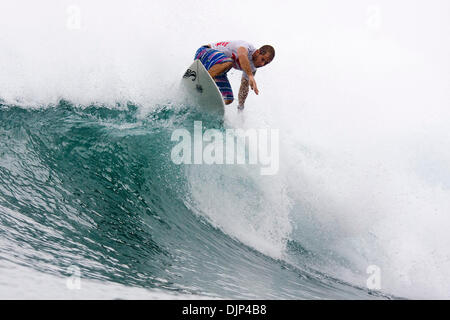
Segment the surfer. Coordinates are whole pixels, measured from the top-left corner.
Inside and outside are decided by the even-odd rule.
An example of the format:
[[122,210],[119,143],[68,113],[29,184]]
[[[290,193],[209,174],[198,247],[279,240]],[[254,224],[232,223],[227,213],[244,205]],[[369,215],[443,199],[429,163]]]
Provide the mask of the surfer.
[[238,98],[238,109],[242,111],[249,91],[249,86],[258,96],[259,92],[254,76],[257,68],[263,67],[271,62],[275,55],[275,51],[273,47],[269,45],[265,45],[258,49],[249,43],[244,41],[232,41],[220,42],[202,46],[197,51],[195,55],[195,59],[199,59],[214,80],[220,91],[224,100],[227,105],[233,102],[234,98],[231,86],[227,77],[227,72],[233,68],[243,71],[241,81]]

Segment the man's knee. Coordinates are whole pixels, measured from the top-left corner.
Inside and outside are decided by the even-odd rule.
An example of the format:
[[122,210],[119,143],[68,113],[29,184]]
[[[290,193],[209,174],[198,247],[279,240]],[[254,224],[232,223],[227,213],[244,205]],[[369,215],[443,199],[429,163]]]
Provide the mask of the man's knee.
[[225,62],[224,64],[223,62],[223,67],[224,65],[225,69],[227,72],[232,68],[233,64],[232,62]]
[[209,69],[208,72],[212,78],[215,78],[217,76],[223,75],[223,74],[228,72],[232,67],[232,62],[226,62],[224,63],[216,64]]

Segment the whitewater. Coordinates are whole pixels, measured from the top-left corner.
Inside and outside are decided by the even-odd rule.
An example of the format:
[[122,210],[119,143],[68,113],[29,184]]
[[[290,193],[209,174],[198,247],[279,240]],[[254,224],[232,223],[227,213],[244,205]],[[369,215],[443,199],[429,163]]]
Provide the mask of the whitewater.
[[[323,1],[310,2],[288,1],[165,1],[1,1],[0,5],[0,298],[117,299],[450,299],[450,84],[449,1]],[[275,46],[276,59],[255,74],[260,94],[249,93],[244,112],[238,113],[235,102],[227,107],[223,119],[207,114],[185,101],[177,85],[199,46],[209,42],[243,39],[258,47],[267,43]],[[279,164],[275,175],[261,175],[259,164],[229,165],[177,164],[172,161],[172,133],[179,128],[192,132],[195,121],[223,133],[232,129],[277,129],[279,134]],[[241,72],[231,70],[228,75],[236,97],[239,87]]]

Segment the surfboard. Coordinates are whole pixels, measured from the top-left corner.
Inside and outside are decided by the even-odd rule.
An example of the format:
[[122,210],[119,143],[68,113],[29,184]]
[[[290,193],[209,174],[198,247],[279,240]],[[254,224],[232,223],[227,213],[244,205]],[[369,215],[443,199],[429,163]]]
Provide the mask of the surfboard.
[[197,105],[201,108],[207,111],[222,115],[224,114],[225,106],[221,93],[214,81],[203,65],[200,60],[196,59],[184,74],[181,82],[188,96],[189,101]]

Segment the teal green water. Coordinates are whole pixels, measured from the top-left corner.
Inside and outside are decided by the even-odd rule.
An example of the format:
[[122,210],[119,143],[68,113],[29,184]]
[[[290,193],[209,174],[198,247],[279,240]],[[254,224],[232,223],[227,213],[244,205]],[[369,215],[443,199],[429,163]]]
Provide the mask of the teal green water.
[[[162,105],[145,115],[133,104],[111,108],[101,106],[77,107],[63,101],[57,105],[38,109],[30,109],[4,105],[0,107],[0,259],[14,265],[20,265],[36,272],[67,277],[67,267],[74,265],[80,268],[83,279],[117,283],[131,287],[151,289],[157,288],[186,295],[202,295],[221,298],[242,299],[360,299],[389,298],[349,284],[317,271],[302,262],[308,253],[296,241],[289,241],[287,247],[289,254],[299,263],[295,265],[269,257],[229,236],[192,210],[189,182],[183,166],[171,162],[170,153],[174,143],[170,139],[173,130],[181,126],[192,127],[192,121],[202,117],[188,108],[172,109]],[[0,274],[1,291],[7,292],[9,287],[18,286],[17,282]],[[204,119],[210,127],[223,128],[220,119]]]

